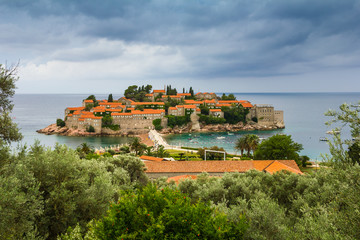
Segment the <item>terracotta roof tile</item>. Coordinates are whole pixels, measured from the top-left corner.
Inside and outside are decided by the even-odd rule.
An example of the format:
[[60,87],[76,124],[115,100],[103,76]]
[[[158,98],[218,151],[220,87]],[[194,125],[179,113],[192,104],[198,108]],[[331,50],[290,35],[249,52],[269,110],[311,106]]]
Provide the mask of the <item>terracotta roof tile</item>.
[[149,156],[142,155],[140,158],[141,160],[152,161],[160,162],[164,160],[165,159],[161,158]]
[[197,179],[197,175],[178,175],[180,176],[169,177],[167,180],[168,184],[169,183],[172,181],[176,181],[174,182],[178,184],[179,182],[188,178],[193,179]]
[[132,102],[133,105],[165,105],[165,103],[163,102]]
[[195,109],[198,107],[195,105],[184,105],[182,106],[186,109]]
[[153,93],[165,93],[165,90],[153,90]]
[[211,109],[208,111],[213,112],[221,112],[221,109]]
[[110,114],[112,115],[110,116],[130,116],[134,114],[130,113],[118,113],[114,112]]

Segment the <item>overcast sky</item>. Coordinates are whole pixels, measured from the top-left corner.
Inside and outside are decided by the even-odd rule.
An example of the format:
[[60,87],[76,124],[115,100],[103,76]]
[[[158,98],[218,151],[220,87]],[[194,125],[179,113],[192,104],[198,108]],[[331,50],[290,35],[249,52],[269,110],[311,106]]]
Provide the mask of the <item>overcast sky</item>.
[[166,83],[179,88],[192,86],[197,91],[234,92],[313,92],[360,91],[360,0],[241,0],[236,1],[206,0],[179,1],[175,0],[122,0],[73,0],[0,0],[0,63],[10,65],[20,60],[18,88],[17,93],[122,93],[128,85],[151,84],[155,88],[162,88]]

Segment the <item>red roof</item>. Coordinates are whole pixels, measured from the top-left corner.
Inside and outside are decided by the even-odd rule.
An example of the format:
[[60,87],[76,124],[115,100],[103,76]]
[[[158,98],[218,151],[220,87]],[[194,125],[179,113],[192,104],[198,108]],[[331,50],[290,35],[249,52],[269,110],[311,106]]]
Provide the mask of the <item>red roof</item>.
[[195,109],[198,107],[195,105],[184,105],[182,106],[186,109]]
[[169,110],[177,110],[177,108],[175,107],[169,107]]
[[160,162],[164,160],[165,159],[161,158],[149,156],[142,155],[140,158],[141,160],[152,161]]
[[178,96],[191,96],[191,93],[177,93]]
[[93,100],[84,100],[85,103],[93,103]]
[[163,102],[134,102],[131,104],[136,105],[165,105],[165,103]]
[[292,172],[298,174],[302,174],[295,161],[293,160],[246,160],[244,161],[173,161],[157,163],[158,162],[145,162],[146,168],[147,168],[146,173],[199,173],[206,172],[213,173],[236,172],[245,172],[252,169],[272,173],[283,170]]
[[70,111],[84,110],[86,108],[84,107],[68,107],[67,109]]
[[226,104],[226,103],[230,104],[233,103],[239,103],[239,101],[235,100],[219,100],[218,103],[222,104]]
[[153,90],[153,93],[165,93],[165,90]]
[[133,114],[131,113],[118,113],[114,112],[110,114],[112,115],[110,116],[129,116]]
[[159,109],[144,109],[143,111],[138,110],[134,110],[133,109],[132,114],[160,114],[165,112],[165,110]]
[[190,100],[185,100],[185,103],[188,104],[201,104],[204,102],[200,101]]
[[210,109],[210,112],[221,112],[221,109]]
[[245,102],[241,103],[244,108],[251,108],[254,106],[249,102]]
[[169,177],[167,180],[168,184],[169,183],[172,181],[176,181],[174,182],[178,184],[179,182],[179,181],[189,178],[193,179],[197,179],[197,175],[181,175],[179,176]]

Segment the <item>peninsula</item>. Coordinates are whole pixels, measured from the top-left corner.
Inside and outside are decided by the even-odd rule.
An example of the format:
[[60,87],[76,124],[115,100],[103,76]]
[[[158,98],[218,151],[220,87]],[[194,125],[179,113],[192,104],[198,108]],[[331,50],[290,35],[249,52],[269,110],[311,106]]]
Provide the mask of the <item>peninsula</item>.
[[195,94],[192,88],[187,91],[183,89],[182,93],[178,93],[177,89],[167,86],[163,89],[157,90],[152,90],[152,85],[142,86],[132,85],[125,90],[124,96],[117,100],[113,99],[112,94],[110,94],[107,100],[97,100],[93,94],[82,101],[82,106],[78,107],[66,107],[64,119],[58,119],[56,123],[37,131],[39,133],[75,136],[100,135],[130,135],[147,134],[149,130],[154,129],[163,134],[175,133],[219,131],[262,130],[268,130],[280,128],[284,128],[283,111],[279,110],[275,110],[273,106],[269,104],[253,104],[246,100],[237,100],[233,94],[218,96],[212,92],[199,92]]

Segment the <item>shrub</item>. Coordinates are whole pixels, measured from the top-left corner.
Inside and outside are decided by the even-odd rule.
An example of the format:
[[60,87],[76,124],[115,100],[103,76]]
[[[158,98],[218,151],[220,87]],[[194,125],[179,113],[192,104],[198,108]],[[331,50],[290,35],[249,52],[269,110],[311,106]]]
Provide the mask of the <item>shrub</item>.
[[120,130],[120,125],[116,125],[110,124],[112,125],[104,125],[101,127],[112,129],[110,130],[116,131]]
[[164,127],[161,126],[161,119],[156,119],[154,120],[153,121],[153,125],[154,125],[156,130],[160,130]]
[[95,132],[95,128],[91,125],[90,124],[87,128],[87,132]]
[[176,126],[181,126],[186,124],[190,122],[190,117],[189,115],[183,116],[178,116],[168,115],[166,116],[168,119],[168,126],[172,128],[174,128]]
[[240,215],[237,222],[229,221],[224,213],[217,211],[211,205],[202,202],[192,203],[191,199],[184,194],[169,188],[164,188],[160,190],[154,185],[149,185],[136,193],[124,193],[117,204],[112,204],[106,216],[101,219],[96,225],[95,230],[95,235],[100,239],[241,239],[247,227],[246,218]]
[[61,119],[57,119],[56,124],[56,125],[60,127],[64,127],[66,125],[64,121]]
[[199,117],[200,117],[199,120],[201,122],[203,122],[207,124],[222,124],[226,122],[227,121],[223,118],[211,116],[205,115],[200,114]]

